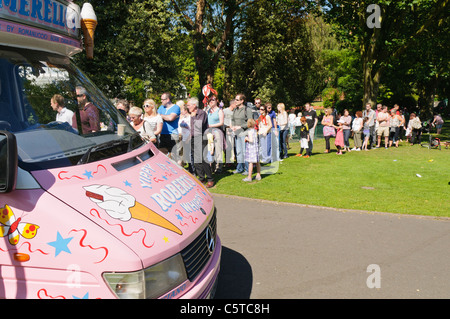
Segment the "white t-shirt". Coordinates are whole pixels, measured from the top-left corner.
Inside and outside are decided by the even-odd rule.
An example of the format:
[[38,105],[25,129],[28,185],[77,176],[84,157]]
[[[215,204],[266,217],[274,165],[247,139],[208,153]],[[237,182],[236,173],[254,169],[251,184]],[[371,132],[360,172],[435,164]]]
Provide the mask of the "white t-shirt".
[[180,133],[182,137],[182,141],[185,142],[190,138],[190,115],[186,115],[185,117],[180,118],[179,123],[178,132]]
[[294,113],[290,113],[289,116],[288,115],[290,125],[294,125],[293,124],[296,118],[296,115]]
[[151,130],[151,126],[150,125],[147,121],[143,121],[143,124],[137,131],[132,122],[131,124],[136,131],[140,133],[141,136],[147,139],[154,138],[156,137],[154,133],[155,132]]
[[354,132],[358,132],[360,131],[361,125],[363,122],[363,118],[355,118],[353,121],[352,125],[352,129]]
[[64,107],[61,111],[57,113],[56,117],[56,121],[63,122],[68,122],[71,126],[72,124],[72,120],[74,113],[74,112]]
[[144,117],[144,121],[148,122],[149,123],[151,128],[153,132],[155,132],[159,123],[163,123],[163,122],[162,118],[160,114],[155,115],[157,116],[148,116]]

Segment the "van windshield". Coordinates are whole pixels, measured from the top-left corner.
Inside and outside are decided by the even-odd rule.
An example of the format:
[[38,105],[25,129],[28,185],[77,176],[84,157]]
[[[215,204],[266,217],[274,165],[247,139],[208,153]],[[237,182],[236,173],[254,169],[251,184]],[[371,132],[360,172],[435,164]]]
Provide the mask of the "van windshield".
[[[128,123],[126,119],[88,78],[73,64],[69,58],[42,52],[0,46],[0,130],[6,130],[15,134],[18,146],[19,166],[27,170],[38,170],[82,164],[100,160],[122,154],[142,146],[145,142]],[[122,124],[118,130],[118,124]]]

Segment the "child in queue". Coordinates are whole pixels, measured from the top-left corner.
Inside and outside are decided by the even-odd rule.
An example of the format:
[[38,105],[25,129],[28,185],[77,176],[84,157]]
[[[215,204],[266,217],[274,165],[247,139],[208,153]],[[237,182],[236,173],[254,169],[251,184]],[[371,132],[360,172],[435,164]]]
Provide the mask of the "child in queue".
[[344,138],[343,127],[344,123],[342,120],[338,120],[338,126],[335,126],[336,130],[335,147],[336,145],[337,151],[337,155],[342,155],[342,149],[345,148]]
[[296,155],[296,157],[303,157],[302,153],[304,148],[306,151],[304,158],[309,158],[311,154],[310,155],[309,144],[309,140],[310,138],[308,125],[305,117],[302,116],[300,120],[301,124],[300,129],[300,150],[299,154]]
[[245,182],[251,182],[252,180],[253,167],[256,166],[256,170],[257,174],[255,178],[257,180],[261,180],[261,175],[260,173],[261,169],[259,159],[259,152],[258,133],[256,129],[256,121],[253,119],[248,119],[247,124],[248,129],[247,134],[245,138],[245,161],[249,163],[248,172],[248,176],[242,180]]
[[361,148],[363,150],[368,151],[368,147],[370,135],[369,118],[370,117],[365,117],[363,121],[363,129],[364,141]]

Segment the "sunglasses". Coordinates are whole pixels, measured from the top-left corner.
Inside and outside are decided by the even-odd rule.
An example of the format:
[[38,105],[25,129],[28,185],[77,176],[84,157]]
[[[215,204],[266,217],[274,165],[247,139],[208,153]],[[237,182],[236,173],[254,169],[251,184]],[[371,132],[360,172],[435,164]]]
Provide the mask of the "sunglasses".
[[152,105],[144,105],[143,107],[145,108],[152,107]]

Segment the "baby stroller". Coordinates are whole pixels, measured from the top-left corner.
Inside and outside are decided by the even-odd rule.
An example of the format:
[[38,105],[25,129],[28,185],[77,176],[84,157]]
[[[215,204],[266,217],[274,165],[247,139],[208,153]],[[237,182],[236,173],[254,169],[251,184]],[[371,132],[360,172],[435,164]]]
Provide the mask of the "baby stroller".
[[436,148],[440,150],[441,150],[441,142],[439,138],[433,137],[430,133],[429,137],[429,141],[427,142],[421,143],[422,148],[423,147],[427,147],[429,149]]

